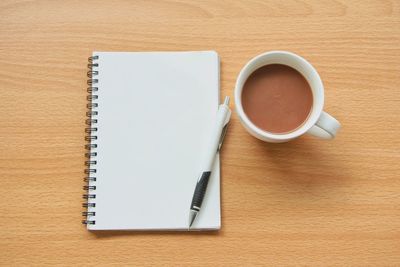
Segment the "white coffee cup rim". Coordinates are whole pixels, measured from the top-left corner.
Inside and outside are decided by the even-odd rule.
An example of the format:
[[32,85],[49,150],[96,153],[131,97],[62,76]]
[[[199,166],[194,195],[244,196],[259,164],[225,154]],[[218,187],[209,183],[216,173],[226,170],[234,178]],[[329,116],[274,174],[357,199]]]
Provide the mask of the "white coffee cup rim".
[[[281,140],[281,141],[293,139],[307,132],[317,121],[323,109],[324,97],[324,89],[322,81],[316,69],[306,60],[300,56],[291,52],[275,50],[277,51],[271,51],[260,54],[250,60],[241,70],[235,84],[235,102],[236,110],[245,127],[249,127],[251,131],[255,132],[259,137],[263,137],[267,139]],[[297,70],[305,77],[313,92],[313,105],[311,113],[305,122],[298,128],[293,131],[287,133],[277,134],[265,131],[256,126],[247,116],[244,111],[242,106],[241,97],[244,83],[251,73],[255,72],[255,68],[250,74],[246,73],[248,69],[258,61],[271,55],[277,55],[288,56],[298,61],[304,68],[308,68],[308,70],[311,75],[304,75],[301,69],[295,68]],[[316,84],[318,88],[313,88],[309,80],[313,78],[313,83]],[[259,66],[260,67],[274,63],[270,63]],[[287,65],[287,64],[277,62],[275,63]],[[319,92],[317,98],[315,92]]]

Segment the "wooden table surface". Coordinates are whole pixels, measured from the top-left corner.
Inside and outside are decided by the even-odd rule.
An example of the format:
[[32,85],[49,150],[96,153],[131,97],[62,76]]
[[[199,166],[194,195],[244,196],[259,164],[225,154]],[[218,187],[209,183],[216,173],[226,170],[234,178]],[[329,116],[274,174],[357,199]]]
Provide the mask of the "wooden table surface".
[[[4,1],[0,2],[0,265],[85,265],[236,266],[334,265],[371,266],[400,266],[400,87],[400,1],[291,0],[287,1],[67,1]],[[248,135],[234,114],[222,154],[222,230],[212,233],[160,233],[114,232],[90,233],[81,225],[86,97],[86,58],[94,51],[216,50],[221,58],[221,95],[233,95],[234,83],[240,69],[252,57],[262,52],[276,49],[293,51],[305,57],[318,69],[325,84],[325,109],[342,122],[342,130],[334,141],[323,141],[307,136],[286,144],[266,144]]]

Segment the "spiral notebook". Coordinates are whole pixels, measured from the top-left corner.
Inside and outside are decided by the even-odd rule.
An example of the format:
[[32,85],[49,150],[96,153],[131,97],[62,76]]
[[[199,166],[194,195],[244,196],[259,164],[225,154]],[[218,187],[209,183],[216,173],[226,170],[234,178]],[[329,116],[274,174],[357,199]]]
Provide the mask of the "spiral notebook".
[[[219,99],[219,58],[215,51],[203,51],[201,52],[96,52],[89,58],[88,103],[86,170],[85,201],[84,223],[89,230],[187,230],[190,204],[200,169],[200,160],[204,146],[216,118]],[[203,204],[201,212],[195,222],[194,229],[219,229],[221,224],[220,219],[220,188],[219,161],[218,156]]]

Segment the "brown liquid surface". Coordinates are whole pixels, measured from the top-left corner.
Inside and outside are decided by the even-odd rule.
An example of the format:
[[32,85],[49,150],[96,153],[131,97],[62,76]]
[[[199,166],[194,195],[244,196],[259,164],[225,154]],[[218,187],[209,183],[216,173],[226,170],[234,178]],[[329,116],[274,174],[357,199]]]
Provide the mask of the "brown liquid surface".
[[268,132],[281,134],[290,132],[295,130],[303,124],[309,116],[313,103],[313,97],[311,89],[305,78],[297,71],[291,67],[279,64],[272,64],[261,67],[251,74],[245,83],[242,93],[242,103],[244,111],[250,120],[259,128]]

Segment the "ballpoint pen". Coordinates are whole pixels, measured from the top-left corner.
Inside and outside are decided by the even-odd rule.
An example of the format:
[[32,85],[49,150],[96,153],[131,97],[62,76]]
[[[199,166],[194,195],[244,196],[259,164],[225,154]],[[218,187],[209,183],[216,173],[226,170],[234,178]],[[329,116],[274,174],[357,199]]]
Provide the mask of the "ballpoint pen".
[[190,207],[189,220],[189,230],[194,222],[197,215],[200,211],[204,196],[206,192],[207,187],[216,156],[222,145],[223,140],[226,133],[229,120],[230,120],[231,112],[229,108],[229,96],[226,96],[224,102],[218,108],[216,124],[214,128],[207,147],[206,148],[202,164],[202,172],[197,182]]

